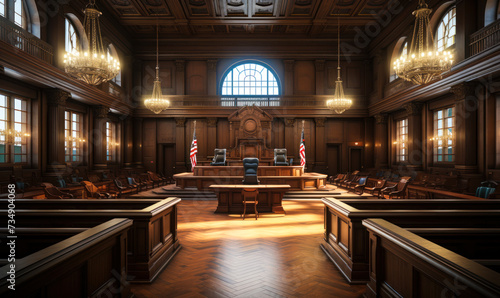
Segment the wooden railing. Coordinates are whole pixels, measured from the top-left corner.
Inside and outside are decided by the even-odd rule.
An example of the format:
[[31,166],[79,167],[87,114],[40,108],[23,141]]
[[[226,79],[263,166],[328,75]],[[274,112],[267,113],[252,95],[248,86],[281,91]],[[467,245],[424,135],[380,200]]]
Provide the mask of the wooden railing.
[[43,60],[51,65],[53,61],[53,50],[52,46],[30,33],[20,27],[17,26],[7,19],[3,17],[0,17],[0,40],[9,44],[31,55]]
[[485,27],[474,33],[470,37],[470,55],[473,56],[494,46],[500,43],[500,20],[497,21]]
[[[235,107],[250,106],[254,104],[261,107],[275,107],[284,106],[289,107],[326,108],[326,101],[332,97],[328,95],[315,95],[309,96],[295,95],[291,96],[287,95],[283,95],[270,97],[265,96],[245,97],[208,96],[173,95],[169,95],[168,98],[171,104],[171,107],[202,106],[227,107]],[[363,102],[364,100],[363,96],[353,96],[353,101],[359,102]]]

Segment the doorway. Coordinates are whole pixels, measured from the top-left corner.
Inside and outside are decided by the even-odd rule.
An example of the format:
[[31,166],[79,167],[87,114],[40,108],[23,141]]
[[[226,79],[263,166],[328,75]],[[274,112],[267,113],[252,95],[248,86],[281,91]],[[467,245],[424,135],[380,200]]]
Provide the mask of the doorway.
[[327,174],[330,176],[334,176],[341,172],[341,145],[337,144],[327,144]]
[[363,159],[362,161],[363,155],[363,149],[361,148],[351,147],[349,151],[349,172],[352,172],[357,170],[361,170],[363,165]]
[[158,172],[162,172],[166,177],[172,177],[176,173],[175,170],[176,159],[175,150],[175,143],[169,143],[165,144],[158,144]]

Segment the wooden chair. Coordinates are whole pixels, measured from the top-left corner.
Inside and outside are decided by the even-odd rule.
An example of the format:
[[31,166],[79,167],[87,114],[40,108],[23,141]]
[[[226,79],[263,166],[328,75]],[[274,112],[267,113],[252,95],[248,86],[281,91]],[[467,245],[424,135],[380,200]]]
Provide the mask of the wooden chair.
[[101,199],[105,199],[116,198],[117,194],[116,192],[102,193],[99,190],[92,182],[88,181],[82,181],[82,184],[87,193],[87,197],[92,198]]
[[361,177],[359,180],[357,185],[352,186],[352,189],[355,194],[363,194],[365,186],[366,186],[367,181],[368,177]]
[[74,199],[74,197],[72,194],[60,191],[57,187],[50,183],[41,183],[42,186],[46,197],[48,199]]
[[242,216],[243,216],[243,220],[245,219],[246,211],[246,207],[249,203],[254,205],[255,215],[255,220],[257,220],[258,216],[257,206],[258,204],[258,196],[259,192],[258,189],[246,188],[242,190],[242,202],[244,206],[243,205],[244,208]]
[[409,179],[405,179],[410,177],[402,177],[399,182],[395,185],[391,187],[387,187],[381,190],[381,193],[384,198],[387,194],[389,199],[398,198],[404,199],[406,196],[406,189],[409,183]]
[[137,183],[137,181],[132,177],[127,177],[127,181],[130,187],[135,188],[137,189],[137,193],[142,190],[142,188],[143,184],[141,183]]
[[376,184],[371,187],[365,187],[364,190],[366,192],[376,196],[379,197],[380,195],[381,190],[385,187],[386,183],[386,180],[378,179],[377,179],[375,183]]

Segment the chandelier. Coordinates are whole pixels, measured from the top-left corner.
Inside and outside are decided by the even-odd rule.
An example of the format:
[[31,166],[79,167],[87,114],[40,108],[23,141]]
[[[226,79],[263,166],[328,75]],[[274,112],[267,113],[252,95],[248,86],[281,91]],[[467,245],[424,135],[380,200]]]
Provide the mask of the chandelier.
[[87,140],[83,138],[79,138],[72,136],[67,136],[65,137],[65,141],[66,141],[70,143],[76,142],[81,143],[87,142],[85,141]]
[[95,8],[95,0],[90,0],[84,11],[85,15],[84,21],[85,35],[89,46],[79,45],[79,50],[74,49],[64,55],[64,59],[65,71],[71,76],[92,85],[97,85],[110,80],[116,76],[120,70],[120,62],[107,53],[103,46],[99,22],[99,17],[102,13]]
[[442,132],[444,133],[438,133],[438,135],[434,135],[431,139],[430,137],[430,141],[433,141],[435,145],[435,147],[442,147],[451,146],[453,145],[454,137],[453,133],[448,129],[447,129]]
[[0,144],[4,145],[8,144],[21,145],[23,142],[23,138],[26,138],[30,136],[30,135],[31,134],[20,131],[12,129],[0,129]]
[[334,111],[338,114],[342,114],[346,110],[350,108],[352,104],[352,100],[345,97],[341,76],[340,57],[340,23],[338,18],[338,68],[337,66],[338,74],[337,80],[335,83],[335,92],[334,97],[326,102],[328,108]]
[[419,4],[416,11],[412,12],[416,17],[411,46],[408,54],[402,56],[394,62],[394,68],[397,75],[405,80],[410,81],[417,85],[421,85],[426,84],[436,79],[441,77],[443,73],[450,70],[453,62],[453,57],[451,53],[447,51],[434,51],[434,41],[431,27],[429,25],[429,16],[432,11],[427,5],[424,0],[419,0]]
[[153,86],[153,90],[151,98],[145,99],[144,103],[147,108],[157,114],[168,108],[169,108],[170,104],[169,100],[163,98],[161,88],[161,82],[159,78],[159,62],[158,55],[159,57],[158,42],[158,35],[159,27],[157,24],[157,41],[156,52],[157,50],[156,57],[156,75]]

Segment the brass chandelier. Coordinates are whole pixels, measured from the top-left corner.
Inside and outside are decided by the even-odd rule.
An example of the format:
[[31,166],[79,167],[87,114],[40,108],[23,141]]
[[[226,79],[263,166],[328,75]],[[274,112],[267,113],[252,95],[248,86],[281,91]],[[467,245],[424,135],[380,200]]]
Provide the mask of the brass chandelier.
[[337,114],[341,114],[352,106],[352,100],[345,97],[341,76],[340,57],[340,23],[338,18],[338,68],[337,66],[338,74],[337,80],[335,83],[335,90],[334,97],[326,102],[327,107],[332,110]]
[[419,0],[419,4],[416,11],[413,12],[416,18],[412,40],[410,49],[407,55],[403,55],[394,62],[394,68],[397,75],[405,80],[410,81],[417,85],[423,85],[441,77],[443,73],[450,70],[453,62],[453,58],[451,53],[447,51],[436,51],[434,48],[434,41],[431,27],[429,25],[429,17],[432,11],[427,5],[424,0]]
[[23,143],[23,139],[30,137],[30,134],[25,132],[12,129],[0,129],[0,144],[5,145],[12,144],[16,145],[20,145]]
[[96,9],[95,0],[90,0],[84,11],[85,17],[84,19],[85,37],[88,41],[88,47],[80,43],[77,50],[75,49],[65,54],[64,59],[65,71],[71,76],[77,79],[92,85],[97,85],[110,80],[116,76],[120,70],[120,62],[106,52],[103,46],[99,22],[99,17],[102,13]]
[[156,75],[153,86],[153,90],[151,98],[145,99],[144,103],[147,108],[157,114],[170,107],[170,103],[168,99],[163,98],[161,88],[161,82],[159,78],[159,60],[158,35],[159,27],[157,23],[157,40],[156,53]]

